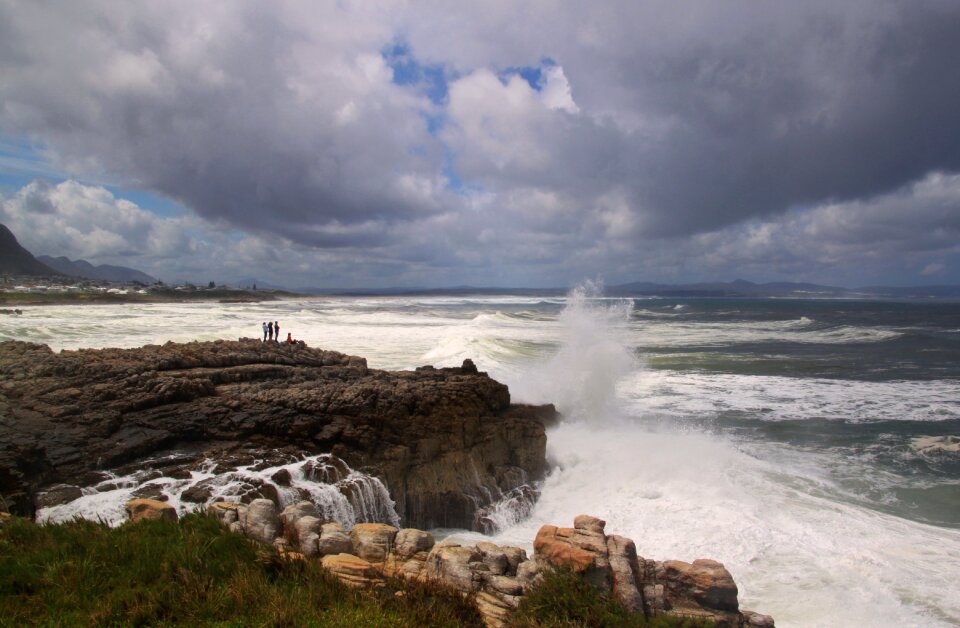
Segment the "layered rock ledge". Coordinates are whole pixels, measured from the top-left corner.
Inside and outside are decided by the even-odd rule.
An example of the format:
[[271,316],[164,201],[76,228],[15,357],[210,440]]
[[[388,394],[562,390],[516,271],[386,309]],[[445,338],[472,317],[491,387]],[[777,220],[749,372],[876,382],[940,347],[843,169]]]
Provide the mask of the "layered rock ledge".
[[[323,567],[350,586],[380,586],[385,576],[440,582],[472,598],[488,626],[499,627],[509,624],[510,615],[549,569],[567,568],[599,590],[611,593],[627,610],[650,618],[663,615],[710,621],[721,628],[774,628],[773,618],[739,608],[737,585],[723,563],[701,558],[690,563],[675,560],[657,561],[638,556],[634,541],[623,536],[605,534],[605,521],[584,514],[575,518],[572,528],[542,525],[533,544],[533,557],[523,549],[486,542],[467,545],[445,542],[437,543],[430,532],[375,523],[356,524],[349,531],[334,523],[324,521],[311,501],[294,504],[279,512],[271,500],[259,499],[247,504],[219,502],[210,505],[207,512],[233,531],[276,547],[287,559],[320,560]],[[177,514],[166,503],[149,500],[134,500],[126,505],[131,520],[175,518]]]
[[[242,339],[235,342],[224,341],[153,345],[138,348],[52,352],[47,346],[21,342],[0,342],[0,493],[11,512],[31,517],[39,507],[67,500],[108,477],[103,471],[176,461],[176,473],[187,475],[212,460],[222,466],[239,465],[261,451],[289,460],[326,452],[385,482],[403,524],[423,528],[452,527],[480,529],[482,508],[542,477],[545,470],[545,425],[557,418],[554,407],[511,404],[508,388],[478,371],[468,359],[462,367],[393,372],[370,369],[363,358],[301,346]],[[249,498],[270,497],[274,496],[253,491]]]

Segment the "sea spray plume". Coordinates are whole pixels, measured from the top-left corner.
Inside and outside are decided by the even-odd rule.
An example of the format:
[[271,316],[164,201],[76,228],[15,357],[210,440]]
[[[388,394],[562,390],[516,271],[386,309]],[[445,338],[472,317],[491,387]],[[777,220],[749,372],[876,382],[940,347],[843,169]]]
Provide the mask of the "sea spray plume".
[[603,287],[599,282],[585,281],[570,291],[565,308],[559,316],[561,348],[538,373],[539,381],[531,382],[539,388],[537,398],[548,399],[556,404],[567,420],[602,423],[620,416],[616,390],[618,380],[636,368],[636,361],[625,342],[626,328],[634,304],[629,300],[602,301]]

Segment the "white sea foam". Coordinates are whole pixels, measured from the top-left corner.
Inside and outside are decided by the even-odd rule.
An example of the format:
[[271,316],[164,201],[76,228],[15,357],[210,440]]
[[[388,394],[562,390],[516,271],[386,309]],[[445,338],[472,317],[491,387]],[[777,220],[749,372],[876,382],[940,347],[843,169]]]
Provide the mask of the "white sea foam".
[[838,419],[854,422],[898,420],[933,421],[960,419],[960,382],[955,380],[899,381],[865,381],[756,375],[710,374],[665,370],[637,370],[619,387],[633,414],[641,416],[670,416],[678,420],[707,418],[733,412],[767,420],[799,420],[813,418]]
[[[557,403],[569,420],[549,432],[548,455],[555,467],[530,518],[518,523],[505,508],[493,513],[503,527],[499,540],[528,546],[541,523],[567,524],[584,511],[608,519],[608,531],[632,537],[643,555],[654,558],[714,557],[726,563],[739,584],[743,606],[774,615],[779,626],[924,626],[960,623],[960,598],[955,591],[960,575],[960,531],[925,525],[879,512],[836,483],[840,452],[737,441],[696,427],[714,417],[737,414],[769,420],[831,418],[854,422],[958,419],[960,392],[956,380],[867,382],[763,375],[712,374],[644,369],[629,348],[721,346],[757,342],[789,342],[830,345],[885,342],[900,337],[900,329],[825,325],[814,316],[778,321],[697,321],[694,312],[652,306],[631,315],[630,302],[600,298],[585,289],[571,295],[561,316],[556,301],[536,297],[311,299],[254,304],[164,304],[137,306],[25,307],[23,317],[0,317],[0,336],[48,343],[55,348],[118,346],[259,335],[261,320],[281,320],[281,329],[310,344],[366,357],[374,368],[409,368],[430,362],[450,367],[468,357],[508,385],[515,400]],[[133,489],[126,485],[74,501],[84,514],[121,519],[119,508]],[[863,459],[863,482],[881,485],[887,481]],[[178,487],[171,485],[172,500],[179,508]]]

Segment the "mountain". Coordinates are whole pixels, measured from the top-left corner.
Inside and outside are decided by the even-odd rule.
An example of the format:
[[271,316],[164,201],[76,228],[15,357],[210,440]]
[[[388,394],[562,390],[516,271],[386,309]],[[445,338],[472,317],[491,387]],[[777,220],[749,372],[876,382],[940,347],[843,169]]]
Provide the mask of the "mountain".
[[28,251],[21,246],[12,232],[4,225],[0,223],[0,273],[14,275],[59,276],[61,273],[39,261]]
[[85,260],[80,259],[73,262],[66,257],[62,256],[55,258],[43,255],[36,259],[64,274],[71,276],[104,281],[127,282],[137,281],[146,284],[151,284],[157,281],[154,277],[135,269],[121,266],[107,265],[99,265],[95,266]]

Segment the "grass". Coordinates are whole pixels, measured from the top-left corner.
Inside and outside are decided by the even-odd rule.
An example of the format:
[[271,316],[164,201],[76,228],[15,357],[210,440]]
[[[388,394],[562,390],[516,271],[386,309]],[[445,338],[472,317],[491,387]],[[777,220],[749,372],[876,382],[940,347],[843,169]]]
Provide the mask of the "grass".
[[609,594],[600,591],[586,583],[568,569],[556,569],[544,573],[543,581],[526,596],[512,617],[511,626],[515,628],[530,628],[560,626],[571,628],[603,628],[612,627],[637,628],[641,627],[658,628],[705,628],[714,624],[704,621],[664,616],[647,619],[641,614],[632,614]]
[[113,528],[85,521],[43,527],[16,517],[0,529],[0,625],[101,626],[159,626],[182,625],[257,626],[479,626],[483,623],[469,600],[446,588],[391,580],[380,589],[358,590],[345,586],[319,567],[318,561],[283,560],[272,550],[226,530],[211,517],[189,514],[176,523],[156,521]]
[[[84,520],[45,527],[17,517],[0,527],[0,626],[235,626],[452,627],[484,625],[471,600],[446,587],[391,579],[381,588],[360,590],[345,586],[319,566],[319,561],[284,560],[272,549],[225,530],[214,518],[192,513],[178,522],[150,521],[114,528]],[[610,596],[594,589],[568,570],[545,572],[543,582],[525,597],[510,624],[516,628],[551,626],[582,627],[706,627],[708,623],[670,617],[647,618],[627,611]]]

